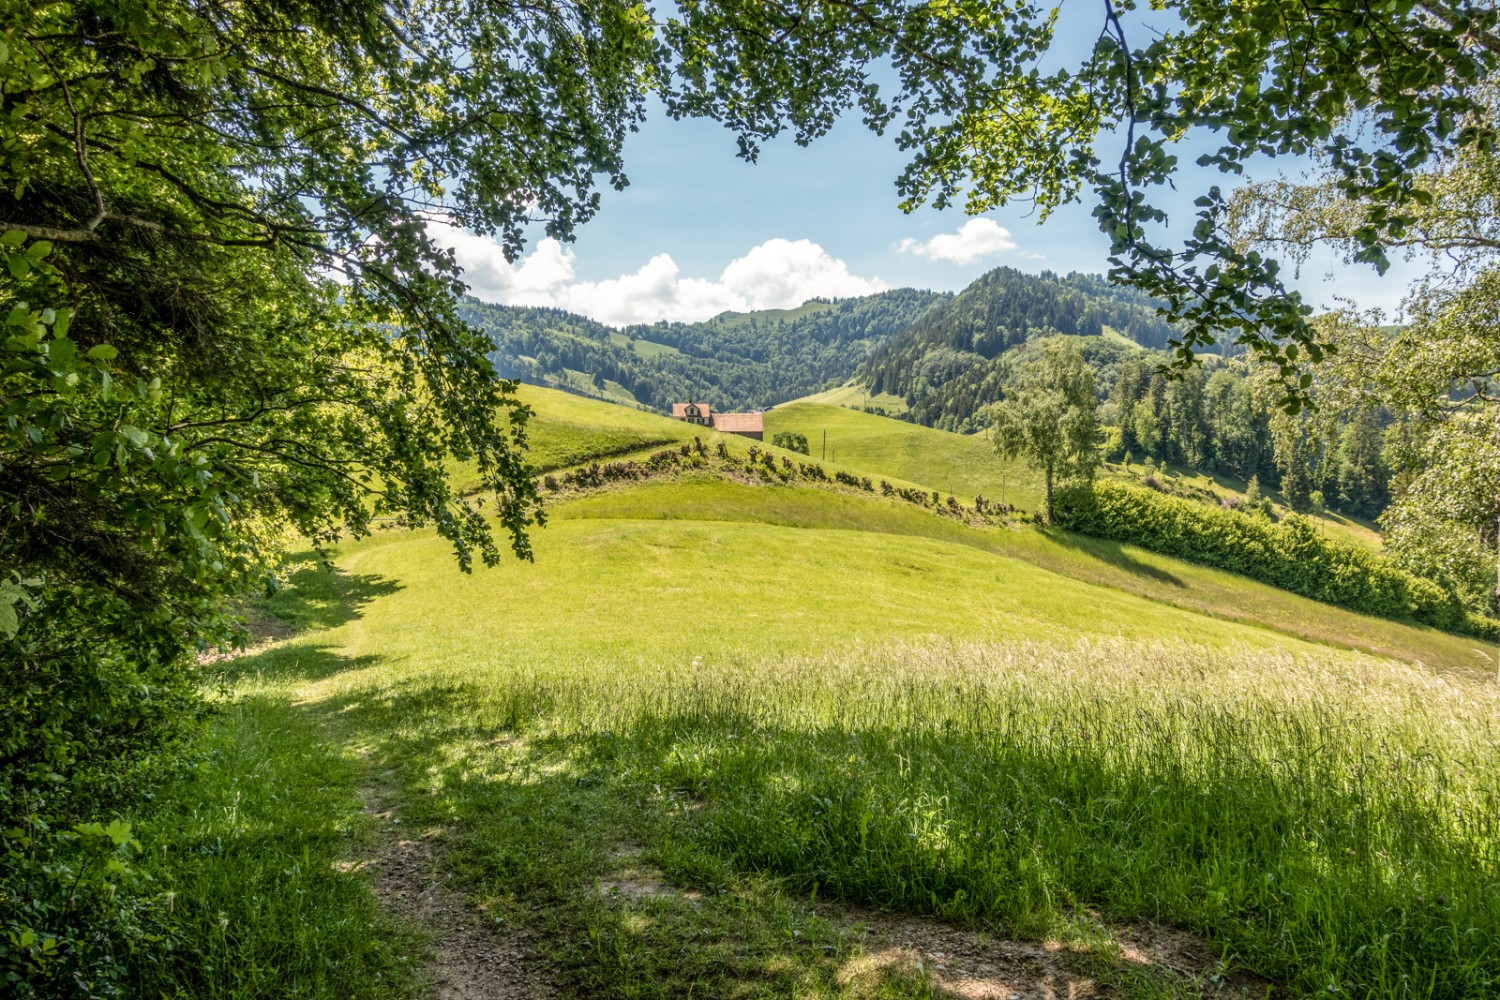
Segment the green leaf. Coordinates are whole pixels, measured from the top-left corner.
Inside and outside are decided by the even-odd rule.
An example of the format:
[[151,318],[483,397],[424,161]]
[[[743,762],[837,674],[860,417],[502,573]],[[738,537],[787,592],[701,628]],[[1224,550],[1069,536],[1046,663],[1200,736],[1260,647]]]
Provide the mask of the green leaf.
[[118,356],[118,352],[116,348],[108,344],[99,344],[89,349],[86,356],[92,360],[103,361],[112,361]]

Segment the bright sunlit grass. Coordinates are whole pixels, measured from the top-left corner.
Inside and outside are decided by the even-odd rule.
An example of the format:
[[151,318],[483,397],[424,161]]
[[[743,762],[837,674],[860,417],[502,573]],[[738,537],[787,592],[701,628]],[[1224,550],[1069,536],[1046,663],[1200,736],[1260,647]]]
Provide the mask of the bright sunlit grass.
[[[420,945],[385,925],[352,860],[370,848],[360,792],[377,785],[399,798],[404,821],[443,832],[449,873],[496,927],[523,928],[577,997],[893,998],[938,996],[922,969],[849,976],[867,967],[851,903],[926,915],[995,933],[1073,941],[1078,968],[1130,999],[1201,996],[1200,982],[1121,960],[1117,928],[1151,920],[1191,930],[1231,967],[1263,976],[1277,994],[1456,1000],[1500,991],[1500,693],[1469,640],[1337,610],[1238,577],[1119,545],[1026,526],[977,527],[864,491],[762,484],[684,473],[555,499],[535,560],[461,574],[431,532],[391,531],[342,547],[335,573],[307,569],[267,609],[305,632],[224,668],[226,703],[200,777],[173,789],[144,833],[196,935],[220,935],[226,959],[212,968],[163,970],[162,995],[250,998],[277,986],[321,998],[409,996]],[[564,465],[691,439],[694,429],[648,414],[611,409],[612,424],[591,432],[600,403],[529,389],[545,406],[538,430]],[[620,871],[623,855],[661,877],[670,894],[627,904],[594,888]],[[939,458],[906,457],[912,478],[942,470]]]

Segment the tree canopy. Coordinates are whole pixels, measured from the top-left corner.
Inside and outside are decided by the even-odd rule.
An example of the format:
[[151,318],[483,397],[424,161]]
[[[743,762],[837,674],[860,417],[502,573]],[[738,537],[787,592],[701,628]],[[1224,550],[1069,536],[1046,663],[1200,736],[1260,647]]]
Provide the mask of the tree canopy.
[[[485,357],[490,345],[458,318],[459,268],[426,232],[434,212],[516,249],[533,219],[562,237],[596,211],[595,183],[625,183],[619,155],[660,59],[645,11],[631,3],[541,3],[507,11],[467,0],[301,0],[226,4],[210,0],[0,1],[0,304],[0,574],[0,815],[0,981],[108,982],[110,957],[136,946],[112,935],[146,932],[108,921],[59,881],[78,821],[116,813],[148,774],[150,757],[194,705],[193,650],[230,637],[223,596],[273,580],[288,544],[322,544],[382,520],[436,526],[463,562],[500,558],[493,523],[522,557],[541,512],[525,461],[525,410]],[[445,472],[453,459],[474,461],[494,502],[456,495]]]
[[1020,368],[1004,399],[992,407],[993,437],[997,453],[1008,459],[1020,457],[1044,473],[1047,521],[1055,521],[1054,488],[1057,479],[1065,477],[1091,479],[1099,462],[1096,388],[1094,375],[1076,345],[1061,339],[1047,343],[1042,353]]
[[[1442,157],[1410,182],[1424,195],[1405,234],[1390,247],[1428,265],[1428,272],[1403,303],[1407,322],[1399,329],[1381,332],[1370,317],[1347,316],[1327,327],[1338,330],[1346,348],[1336,363],[1307,373],[1317,389],[1337,405],[1353,394],[1399,414],[1400,424],[1391,440],[1396,494],[1382,518],[1387,544],[1397,562],[1462,594],[1469,605],[1489,611],[1496,598],[1496,546],[1500,513],[1500,320],[1500,153],[1475,145]],[[1304,182],[1278,178],[1246,188],[1233,201],[1233,232],[1246,247],[1275,246],[1299,262],[1320,245],[1352,257],[1358,253],[1357,233],[1366,205],[1341,189],[1325,170]],[[1500,120],[1500,90],[1491,83],[1479,91],[1481,107],[1475,116],[1492,124]]]
[[[1359,207],[1350,235],[1356,259],[1385,267],[1387,244],[1408,234],[1428,194],[1416,180],[1423,168],[1456,151],[1493,145],[1494,127],[1476,114],[1476,92],[1500,59],[1499,14],[1491,4],[1440,0],[1298,5],[1275,1],[1164,0],[1143,11],[1136,3],[1105,0],[1093,48],[1070,64],[1056,34],[1057,12],[1022,0],[956,3],[686,0],[667,36],[684,54],[668,92],[674,112],[715,116],[740,132],[746,153],[790,124],[800,142],[824,132],[839,113],[856,107],[877,130],[899,123],[899,143],[914,153],[898,184],[905,205],[957,203],[975,213],[1022,198],[1034,202],[1042,213],[1087,194],[1113,250],[1113,277],[1163,300],[1179,325],[1178,358],[1188,364],[1196,350],[1227,336],[1281,369],[1294,406],[1301,399],[1297,360],[1324,354],[1306,304],[1285,286],[1277,259],[1237,245],[1226,227],[1227,198],[1216,185],[1200,192],[1190,236],[1175,246],[1166,212],[1149,199],[1178,178],[1178,145],[1188,139],[1208,144],[1198,162],[1237,177],[1256,157],[1299,156],[1326,149],[1334,184]],[[890,59],[897,83],[882,90],[868,71],[877,60]]]

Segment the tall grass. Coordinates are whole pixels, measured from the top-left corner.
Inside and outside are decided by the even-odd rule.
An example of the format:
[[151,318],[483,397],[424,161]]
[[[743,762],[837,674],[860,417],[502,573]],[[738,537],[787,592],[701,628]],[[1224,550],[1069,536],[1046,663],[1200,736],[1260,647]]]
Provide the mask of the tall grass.
[[657,857],[682,880],[711,882],[718,867],[774,874],[790,888],[1037,935],[1086,910],[1113,920],[1157,919],[1196,930],[1244,967],[1302,994],[1443,998],[1493,996],[1500,988],[1500,782],[1494,688],[1371,659],[1107,640],[1090,642],[864,646],[835,655],[776,659],[709,655],[689,662],[555,661],[514,673],[374,668],[328,682],[329,708],[389,737],[384,749],[448,816],[483,825],[484,788],[516,777],[491,749],[498,733],[544,746],[556,761],[527,775],[554,774],[571,786],[608,788],[656,818]]

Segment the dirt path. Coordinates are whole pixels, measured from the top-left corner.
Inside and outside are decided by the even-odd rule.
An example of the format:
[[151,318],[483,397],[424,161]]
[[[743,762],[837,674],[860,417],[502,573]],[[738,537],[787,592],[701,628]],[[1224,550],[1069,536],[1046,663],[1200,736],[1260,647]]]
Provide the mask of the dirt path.
[[[1060,941],[1026,941],[999,937],[968,930],[922,915],[892,914],[857,906],[823,903],[816,906],[821,916],[846,928],[860,942],[855,956],[842,967],[838,976],[844,988],[864,987],[869,993],[890,972],[925,974],[929,983],[954,1000],[1103,1000],[1119,993],[1081,971],[1087,963]],[[1145,969],[1166,970],[1207,1000],[1260,1000],[1268,995],[1266,982],[1236,971],[1225,974],[1203,941],[1186,932],[1150,923],[1112,928],[1122,962]],[[641,847],[624,843],[614,851],[615,871],[610,878],[596,880],[595,891],[622,906],[638,907],[653,900],[672,897],[696,904],[701,895],[669,886],[661,872],[641,860]]]
[[[856,920],[865,927],[865,957],[851,964],[863,963],[871,970],[889,966],[926,970],[933,985],[960,1000],[1085,1000],[1115,996],[1118,992],[1079,971],[1083,966],[1061,941],[1036,942],[992,937],[919,916],[845,910],[843,919]],[[1266,996],[1266,983],[1240,974],[1221,975],[1217,963],[1203,943],[1187,933],[1164,927],[1146,925],[1115,929],[1121,960],[1134,966],[1167,970],[1196,987],[1195,992],[1206,998],[1258,998]]]
[[462,892],[451,886],[441,867],[443,828],[418,830],[406,827],[388,798],[375,789],[368,792],[366,810],[378,820],[379,835],[374,856],[357,865],[371,874],[374,891],[385,906],[403,920],[432,934],[435,956],[426,971],[433,980],[436,1000],[551,1000],[559,995],[546,977],[529,938],[523,933],[501,931],[478,909],[470,905]]

